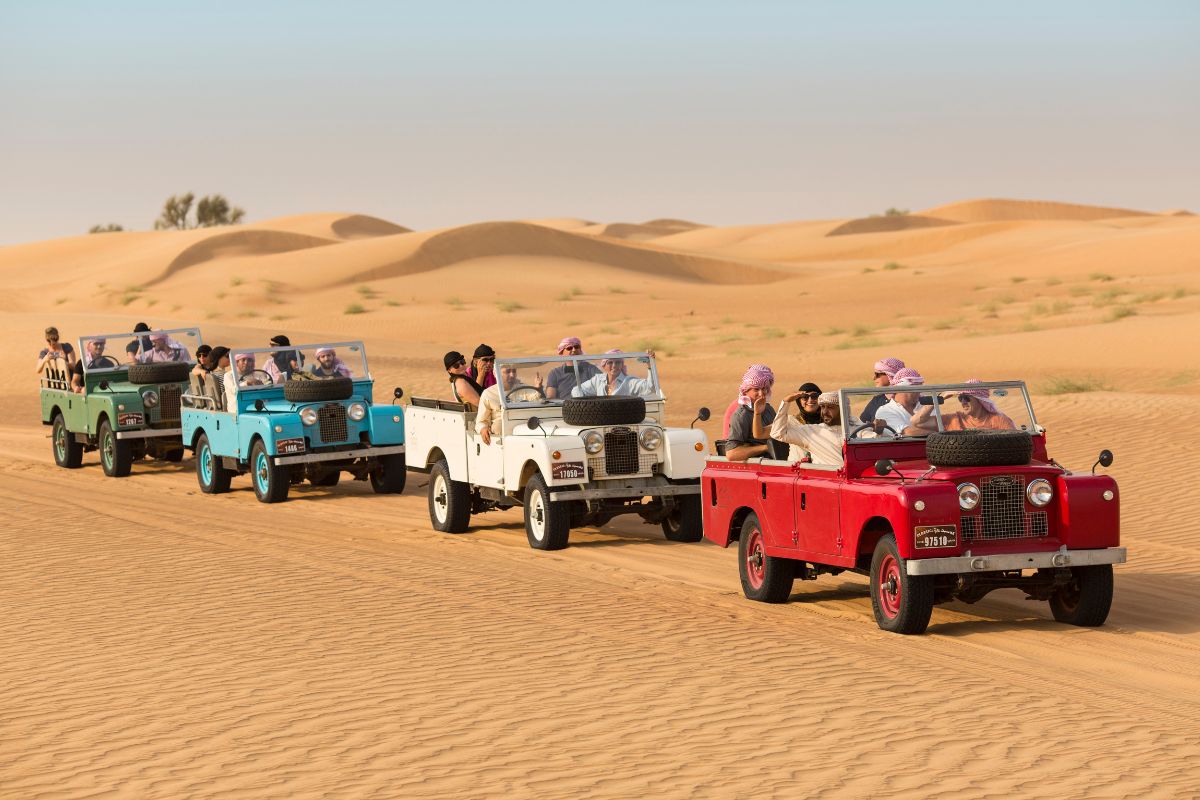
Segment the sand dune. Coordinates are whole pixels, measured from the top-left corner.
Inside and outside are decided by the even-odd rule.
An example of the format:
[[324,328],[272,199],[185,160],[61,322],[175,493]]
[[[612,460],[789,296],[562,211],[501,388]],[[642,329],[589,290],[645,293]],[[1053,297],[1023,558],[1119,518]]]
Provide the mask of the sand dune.
[[984,222],[1018,220],[1064,220],[1087,221],[1145,215],[1149,212],[1126,209],[1043,201],[1000,199],[980,199],[953,203],[925,210],[920,214],[957,222]]
[[840,225],[828,232],[826,236],[833,236],[887,232],[953,225],[954,221],[919,215],[904,214],[904,215],[879,216],[855,219]]

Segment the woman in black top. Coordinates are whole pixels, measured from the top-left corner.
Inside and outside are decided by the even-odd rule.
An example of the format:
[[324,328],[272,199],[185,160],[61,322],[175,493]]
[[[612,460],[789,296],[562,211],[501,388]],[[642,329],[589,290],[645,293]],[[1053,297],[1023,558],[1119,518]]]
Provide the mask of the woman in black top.
[[472,409],[478,408],[483,389],[469,374],[465,357],[457,351],[450,351],[444,355],[444,366],[448,374],[449,381],[456,401],[462,403]]

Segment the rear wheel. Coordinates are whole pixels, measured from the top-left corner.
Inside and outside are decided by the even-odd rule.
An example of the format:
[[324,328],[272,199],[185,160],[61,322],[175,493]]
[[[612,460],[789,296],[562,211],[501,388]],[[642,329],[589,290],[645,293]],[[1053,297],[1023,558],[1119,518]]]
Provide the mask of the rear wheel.
[[102,468],[108,477],[124,477],[130,474],[133,460],[131,447],[129,442],[118,439],[109,422],[106,418],[101,424],[98,437]]
[[258,439],[251,450],[251,467],[252,481],[258,501],[265,503],[274,503],[286,500],[289,492],[290,476],[288,467],[274,464],[274,459],[268,454],[265,444]]
[[1113,591],[1113,574],[1111,565],[1094,565],[1072,568],[1073,580],[1065,586],[1059,588],[1049,601],[1052,614],[1057,621],[1078,626],[1093,627],[1100,626],[1105,622],[1111,606]]
[[337,486],[340,480],[341,470],[332,470],[316,478],[310,479],[310,483],[314,486],[323,487],[333,487]]
[[376,493],[383,494],[399,494],[403,492],[406,482],[406,459],[403,453],[380,456],[374,469],[370,471],[371,486]]
[[206,434],[201,434],[196,444],[195,453],[195,459],[198,482],[202,492],[209,494],[215,494],[227,492],[230,487],[233,472],[223,467],[221,460],[213,452]]
[[905,562],[899,553],[894,536],[890,534],[883,537],[876,546],[870,567],[870,583],[873,609],[876,622],[881,629],[902,634],[920,634],[926,631],[931,615],[934,595],[934,585],[930,576],[913,576],[907,574]]
[[435,530],[448,533],[462,533],[468,529],[470,518],[470,488],[465,482],[451,480],[448,463],[443,459],[435,463],[431,469],[430,474],[428,502],[431,521]]
[[663,520],[662,527],[665,538],[671,541],[684,542],[699,542],[702,538],[703,531],[702,524],[702,509],[700,495],[687,495],[678,497],[676,503],[669,516]]
[[559,550],[568,546],[570,526],[570,511],[568,503],[561,501],[550,501],[549,492],[541,473],[535,473],[526,485],[524,499],[524,515],[528,542],[532,548],[543,550]]
[[770,603],[783,603],[788,599],[793,585],[795,572],[793,560],[768,556],[765,552],[765,541],[757,515],[751,513],[744,522],[739,537],[739,571],[744,595],[751,600]]
[[58,413],[53,420],[52,429],[52,445],[55,461],[58,466],[71,469],[80,467],[82,461],[83,445],[75,441],[73,436],[67,429],[64,417]]

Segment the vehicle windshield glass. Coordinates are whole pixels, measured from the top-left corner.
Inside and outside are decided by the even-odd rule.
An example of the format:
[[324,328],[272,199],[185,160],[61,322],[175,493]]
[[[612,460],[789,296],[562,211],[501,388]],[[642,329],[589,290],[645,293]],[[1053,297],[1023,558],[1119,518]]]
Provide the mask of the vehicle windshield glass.
[[88,373],[109,373],[126,369],[132,364],[173,362],[195,364],[195,350],[202,344],[200,332],[196,327],[147,331],[139,333],[99,334],[79,338],[79,349],[84,370]]
[[850,437],[867,417],[887,423],[891,430],[881,429],[877,421],[874,428],[858,433],[856,439],[873,438],[922,437],[936,431],[982,429],[1013,429],[1033,432],[1036,423],[1025,385],[1019,382],[988,382],[921,386],[898,392],[893,389],[842,389],[843,430]]
[[325,380],[340,377],[357,380],[370,378],[364,347],[360,341],[324,344],[300,345],[267,348],[237,349],[230,353],[230,365],[237,375],[239,389],[248,391],[258,390],[281,384],[288,380]]
[[618,395],[623,396],[638,396],[648,399],[662,399],[653,360],[646,353],[623,353],[606,355],[558,356],[539,358],[505,359],[496,362],[495,373],[506,407],[533,407],[560,406],[567,397]]

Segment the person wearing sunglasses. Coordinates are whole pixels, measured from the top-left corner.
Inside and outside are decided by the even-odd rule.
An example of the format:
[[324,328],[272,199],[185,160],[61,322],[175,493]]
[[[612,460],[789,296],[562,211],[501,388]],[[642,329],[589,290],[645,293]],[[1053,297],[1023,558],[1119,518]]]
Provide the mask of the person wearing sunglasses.
[[[806,459],[815,464],[840,467],[844,464],[841,409],[837,392],[827,392],[819,394],[817,402],[821,422],[813,424],[803,424],[785,412],[786,400],[782,403],[769,433],[773,439],[790,445],[788,460],[794,463]],[[861,421],[851,416],[848,422],[851,430],[860,425]],[[873,438],[873,431],[862,431],[863,438]]]
[[[547,376],[545,387],[546,397],[549,399],[570,397],[578,384],[599,375],[602,370],[587,361],[576,361],[573,368],[570,362],[566,362],[552,369]],[[565,356],[581,355],[583,351],[581,340],[577,337],[564,337],[558,345],[557,354]]]
[[68,370],[73,367],[76,361],[76,357],[73,347],[68,343],[60,342],[60,335],[57,327],[51,326],[45,329],[45,335],[46,347],[39,351],[36,369],[36,374],[41,375],[48,363],[56,359],[65,361]]
[[[950,431],[973,430],[1014,430],[1016,426],[1012,419],[1000,411],[991,399],[989,390],[985,388],[976,388],[947,392],[942,395],[943,400],[957,399],[958,410],[943,410],[941,414],[944,430]],[[932,415],[932,405],[924,406],[913,416],[912,425],[919,428],[926,434],[936,430],[936,420]],[[965,380],[965,384],[978,384],[982,382],[978,377]]]
[[[875,362],[873,384],[877,387],[883,387],[891,385],[892,380],[898,371],[905,368],[906,364],[900,359],[893,357],[888,357]],[[864,409],[861,418],[864,423],[873,421],[878,410],[889,402],[889,396],[881,394],[871,398]]]
[[496,356],[494,349],[486,344],[480,344],[474,351],[470,367],[468,373],[473,380],[484,389],[496,384],[496,379],[493,368]]
[[469,373],[465,356],[457,351],[450,351],[445,354],[443,361],[456,402],[462,403],[469,410],[478,409],[483,389]]

